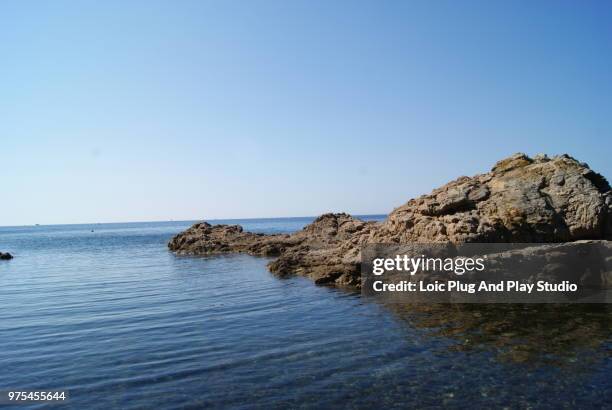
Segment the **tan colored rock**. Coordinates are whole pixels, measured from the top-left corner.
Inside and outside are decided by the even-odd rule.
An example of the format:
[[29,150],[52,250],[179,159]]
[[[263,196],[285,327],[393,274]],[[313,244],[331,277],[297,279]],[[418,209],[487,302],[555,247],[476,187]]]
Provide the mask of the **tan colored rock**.
[[517,154],[498,162],[489,173],[475,176],[471,178],[461,177],[428,194],[412,200],[392,212],[374,238],[402,243],[409,242],[446,241],[457,242],[556,242],[611,237],[610,222],[611,208],[609,204],[610,187],[604,177],[590,170],[587,166],[566,155],[549,159],[543,156],[532,159],[523,154]]
[[472,177],[461,177],[427,194],[409,201],[391,212],[383,223],[364,222],[345,214],[324,214],[303,229],[290,235],[267,235],[244,232],[240,226],[197,224],[172,239],[168,247],[179,254],[203,254],[236,252],[279,257],[269,264],[270,271],[281,275],[298,274],[310,277],[317,283],[360,286],[360,248],[367,243],[455,242],[525,242],[536,243],[576,241],[582,239],[612,239],[612,192],[605,178],[566,154],[551,159],[544,155],[538,155],[532,159],[524,154],[516,154],[497,163],[490,172]]
[[260,256],[280,256],[269,264],[270,271],[282,276],[295,273],[310,277],[317,283],[334,283],[348,285],[357,285],[359,253],[359,247],[351,243],[354,239],[368,234],[375,223],[361,221],[341,212],[340,214],[324,214],[298,232],[289,235],[285,234],[268,235],[245,232],[239,225],[211,225],[205,222],[196,224],[187,230],[175,236],[168,245],[169,249],[180,255],[193,255],[231,253],[244,253]]
[[168,244],[169,249],[180,255],[196,255],[230,253],[246,253],[259,256],[279,256],[288,246],[292,246],[299,240],[288,235],[265,235],[248,232],[244,232],[242,227],[238,225],[213,225],[203,222],[194,225],[185,231],[174,237]]

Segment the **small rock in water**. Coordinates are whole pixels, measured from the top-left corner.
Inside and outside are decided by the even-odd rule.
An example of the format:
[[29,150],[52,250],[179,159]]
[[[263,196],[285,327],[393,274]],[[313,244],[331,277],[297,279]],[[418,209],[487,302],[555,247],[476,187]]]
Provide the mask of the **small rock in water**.
[[13,258],[13,256],[9,253],[4,253],[0,252],[0,260],[9,260]]

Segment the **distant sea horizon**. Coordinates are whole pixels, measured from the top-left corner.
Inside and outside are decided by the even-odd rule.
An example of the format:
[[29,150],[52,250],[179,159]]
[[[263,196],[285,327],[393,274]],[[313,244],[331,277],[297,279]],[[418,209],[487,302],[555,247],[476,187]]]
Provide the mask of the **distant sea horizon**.
[[[298,216],[263,217],[229,218],[213,218],[183,219],[155,220],[129,221],[99,222],[88,222],[66,223],[38,223],[26,224],[4,225],[0,225],[0,228],[36,227],[68,226],[89,225],[107,225],[130,224],[172,223],[222,222],[220,223],[235,221],[257,221],[280,220],[291,220],[314,219],[326,213],[323,213],[318,215]],[[352,216],[360,219],[385,218],[389,215],[386,213],[362,214],[352,214],[348,213]],[[342,212],[326,212],[329,213],[344,213]]]

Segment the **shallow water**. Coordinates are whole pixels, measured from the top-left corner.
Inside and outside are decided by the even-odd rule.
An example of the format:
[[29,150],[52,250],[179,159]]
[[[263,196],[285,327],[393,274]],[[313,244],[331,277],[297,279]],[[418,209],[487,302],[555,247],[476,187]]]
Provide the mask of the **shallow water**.
[[[560,407],[605,408],[612,401],[612,314],[607,306],[432,306],[428,307],[384,306],[348,291],[318,286],[303,278],[278,279],[266,270],[267,259],[240,255],[212,257],[176,257],[165,248],[171,236],[188,227],[192,222],[171,222],[0,228],[0,251],[12,252],[16,259],[0,262],[0,389],[69,389],[71,400],[58,408],[223,408],[420,407]],[[258,232],[288,232],[302,228],[311,218],[231,221]]]

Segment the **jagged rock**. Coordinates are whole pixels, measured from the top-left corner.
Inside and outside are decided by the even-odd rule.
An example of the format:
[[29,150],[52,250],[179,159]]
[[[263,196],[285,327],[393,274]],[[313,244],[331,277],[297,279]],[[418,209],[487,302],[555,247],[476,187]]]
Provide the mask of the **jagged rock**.
[[345,214],[324,214],[302,230],[290,235],[267,235],[244,232],[240,226],[197,224],[172,239],[168,247],[179,254],[203,254],[236,252],[279,257],[269,264],[270,271],[280,275],[299,274],[310,277],[317,283],[360,286],[360,247],[366,243],[488,242],[565,242],[583,239],[612,239],[612,191],[605,178],[568,155],[563,155],[552,158],[542,155],[531,158],[522,153],[497,162],[490,172],[472,177],[461,177],[427,194],[412,200],[392,211],[383,223],[364,222]]
[[[367,234],[375,223],[361,221],[341,212],[340,214],[324,214],[298,232],[290,235],[284,234],[268,235],[245,232],[239,225],[211,225],[205,222],[196,224],[187,230],[175,236],[168,245],[169,249],[180,255],[190,255],[224,253],[245,253],[261,256],[280,256],[269,264],[271,272],[281,275],[296,273],[310,277],[318,283],[357,284],[355,277],[359,275],[358,269],[353,262],[359,259],[358,248],[347,249],[347,245],[356,237]],[[345,254],[354,256],[348,261]]]
[[13,256],[9,253],[4,253],[0,252],[0,260],[9,260],[13,258]]
[[287,246],[291,246],[297,240],[289,235],[265,235],[248,232],[244,232],[242,227],[238,225],[213,225],[203,222],[194,225],[172,239],[168,245],[169,249],[181,255],[188,255],[230,253],[242,252],[260,256],[279,256]]
[[594,172],[568,155],[559,156],[552,159],[542,156],[532,159],[523,154],[517,154],[498,162],[489,173],[471,177],[461,177],[428,194],[412,200],[392,212],[379,231],[376,238],[399,243],[436,241],[467,242],[559,242],[586,239],[611,238],[610,224],[612,212],[610,187],[604,177]]

